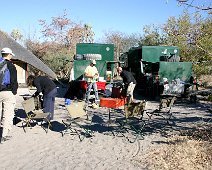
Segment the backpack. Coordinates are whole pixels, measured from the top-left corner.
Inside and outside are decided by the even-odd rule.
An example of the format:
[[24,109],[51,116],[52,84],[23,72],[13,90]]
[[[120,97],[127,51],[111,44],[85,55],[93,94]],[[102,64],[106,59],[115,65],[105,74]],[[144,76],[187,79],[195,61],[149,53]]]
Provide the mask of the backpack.
[[0,90],[2,90],[6,88],[10,83],[10,72],[7,65],[7,61],[3,58],[0,58]]

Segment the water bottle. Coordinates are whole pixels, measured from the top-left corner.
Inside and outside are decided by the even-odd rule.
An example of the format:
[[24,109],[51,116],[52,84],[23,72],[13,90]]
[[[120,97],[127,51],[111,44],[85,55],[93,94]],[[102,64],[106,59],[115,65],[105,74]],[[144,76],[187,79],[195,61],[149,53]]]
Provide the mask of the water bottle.
[[67,98],[65,100],[65,105],[70,105],[71,104],[71,100]]

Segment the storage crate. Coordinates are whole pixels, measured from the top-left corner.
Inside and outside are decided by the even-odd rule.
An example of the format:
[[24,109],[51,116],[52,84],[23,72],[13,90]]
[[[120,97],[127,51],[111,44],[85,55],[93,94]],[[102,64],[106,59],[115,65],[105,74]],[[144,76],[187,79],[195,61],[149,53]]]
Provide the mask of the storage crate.
[[101,98],[100,101],[100,107],[114,108],[118,108],[124,105],[127,101],[127,99],[125,98],[120,99],[122,98]]
[[97,82],[97,89],[100,90],[105,90],[106,86],[106,82]]

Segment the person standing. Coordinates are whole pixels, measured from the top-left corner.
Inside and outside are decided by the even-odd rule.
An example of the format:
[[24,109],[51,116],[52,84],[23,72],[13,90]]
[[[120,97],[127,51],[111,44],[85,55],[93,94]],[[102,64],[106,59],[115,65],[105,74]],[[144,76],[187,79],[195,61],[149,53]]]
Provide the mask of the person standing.
[[96,61],[95,60],[91,60],[90,65],[86,67],[85,72],[84,70],[84,75],[87,80],[88,85],[86,93],[86,102],[89,102],[90,94],[92,88],[92,86],[95,94],[95,100],[96,102],[99,101],[98,92],[97,86],[96,82],[98,77],[99,77],[99,74],[97,68],[95,67],[96,63]]
[[136,85],[136,81],[134,77],[131,72],[127,71],[122,69],[122,67],[118,67],[117,70],[118,74],[122,77],[123,81],[124,84],[126,89],[127,89],[126,93],[127,97],[127,103],[132,102],[133,102],[134,98],[133,97],[133,93]]
[[[3,48],[1,51],[1,53],[2,57],[0,58],[1,66],[1,70],[0,75],[1,79],[0,90],[0,143],[3,141],[7,140],[9,137],[9,133],[11,130],[13,125],[14,111],[16,103],[16,99],[15,96],[17,93],[18,86],[17,77],[17,72],[16,68],[12,62],[11,63],[11,58],[15,55],[10,48]],[[4,72],[3,74],[2,67],[4,64],[5,62],[7,67]],[[3,77],[6,76],[6,71],[8,71],[8,77]],[[8,81],[7,82],[4,80],[8,79]]]
[[54,118],[54,112],[55,98],[57,94],[57,89],[56,85],[51,79],[46,76],[36,76],[30,75],[27,79],[27,85],[31,87],[33,86],[37,88],[37,91],[31,96],[33,97],[37,97],[41,92],[43,95],[43,109],[44,113],[51,113],[49,117],[48,118],[49,120],[53,120]]

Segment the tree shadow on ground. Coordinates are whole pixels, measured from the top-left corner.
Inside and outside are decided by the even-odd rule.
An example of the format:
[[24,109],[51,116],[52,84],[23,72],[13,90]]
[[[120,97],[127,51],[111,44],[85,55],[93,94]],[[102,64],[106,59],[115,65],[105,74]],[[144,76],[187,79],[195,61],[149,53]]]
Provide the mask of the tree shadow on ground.
[[[27,119],[27,116],[24,110],[25,109],[19,109],[15,110],[15,115],[13,120],[13,124],[16,125],[20,123],[20,122],[24,122],[25,119]],[[60,132],[64,130],[65,128],[64,124],[61,123],[57,121],[51,121],[50,131],[51,130],[56,132]],[[33,127],[37,124],[38,124],[38,120],[36,123],[36,121],[34,122],[30,122],[30,126]],[[47,129],[48,127],[48,123],[43,123],[42,126]],[[19,126],[22,127],[22,125]],[[41,121],[42,123],[42,120]]]
[[[196,126],[211,123],[212,121],[212,114],[208,113],[206,109],[205,111],[205,107],[198,107],[198,109],[196,109],[196,105],[193,105],[193,108],[190,105],[191,109],[195,109],[194,110],[194,112],[172,112],[172,113],[171,117],[167,119],[160,116],[155,116],[153,117],[149,120],[143,120],[146,121],[146,125],[143,132],[144,132],[145,135],[150,135],[155,133],[159,133],[162,136],[167,138],[168,137],[171,135],[175,134],[179,134],[183,131],[187,130],[191,130],[195,129]],[[186,107],[185,104],[186,103],[181,103],[181,106]],[[199,114],[198,115],[199,111],[204,111],[204,113]]]
[[[100,107],[100,110],[90,110],[90,115],[92,115],[92,120],[90,124],[86,124],[82,125],[83,128],[106,135],[120,136],[123,137],[134,136],[136,139],[139,135],[141,138],[139,139],[144,139],[143,137],[157,133],[164,137],[168,138],[172,134],[179,134],[182,130],[186,130],[193,129],[193,126],[198,124],[205,123],[211,121],[212,115],[206,112],[204,112],[204,115],[200,115],[198,116],[192,113],[188,112],[189,113],[183,112],[172,112],[171,116],[166,113],[160,112],[165,117],[155,115],[150,118],[144,115],[143,119],[138,118],[126,120],[123,110],[119,109],[115,109],[111,112],[109,121],[109,112],[107,109],[103,111]],[[176,107],[180,106],[181,107],[186,107],[186,104],[178,102]],[[204,107],[200,107],[198,106],[197,110],[206,111]],[[191,109],[196,110],[197,105],[190,105]]]

